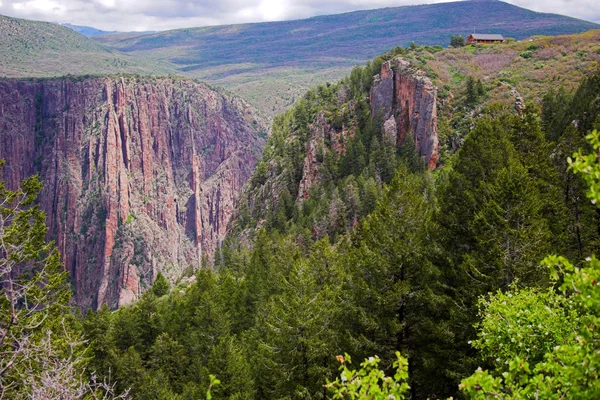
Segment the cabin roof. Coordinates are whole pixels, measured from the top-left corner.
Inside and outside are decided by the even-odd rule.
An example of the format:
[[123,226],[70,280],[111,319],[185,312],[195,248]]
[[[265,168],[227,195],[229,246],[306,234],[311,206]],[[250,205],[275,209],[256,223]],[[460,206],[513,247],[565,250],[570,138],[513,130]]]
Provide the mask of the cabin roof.
[[504,40],[504,37],[500,34],[473,34],[469,35],[471,36],[476,40]]

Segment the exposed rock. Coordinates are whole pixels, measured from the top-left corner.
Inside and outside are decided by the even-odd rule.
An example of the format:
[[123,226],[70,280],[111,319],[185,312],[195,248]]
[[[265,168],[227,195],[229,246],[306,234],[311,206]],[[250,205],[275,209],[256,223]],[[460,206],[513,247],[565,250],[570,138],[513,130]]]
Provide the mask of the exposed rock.
[[524,99],[521,95],[516,89],[512,89],[510,93],[511,96],[515,97],[515,105],[514,103],[515,110],[519,115],[523,114],[526,108]]
[[63,79],[36,81],[0,80],[0,158],[8,161],[2,175],[10,187],[15,188],[23,178],[38,172],[45,184],[39,201],[48,218],[49,237],[55,240],[74,283],[76,301],[82,308],[95,307],[105,303],[112,307],[130,303],[149,287],[159,270],[173,282],[187,269],[198,270],[204,257],[211,258],[216,247],[223,238],[236,200],[241,188],[250,176],[265,141],[258,135],[267,128],[242,100],[224,95],[205,85],[186,80],[129,77],[76,80]]
[[326,134],[328,134],[329,128],[325,115],[322,111],[317,117],[316,121],[311,127],[310,137],[307,143],[307,154],[304,161],[302,176],[302,179],[299,184],[298,195],[298,201],[301,202],[309,197],[309,191],[313,184],[319,180],[318,172],[319,166],[323,160],[319,157],[322,157],[324,150],[324,142]]
[[383,137],[385,142],[391,145],[395,146],[397,141],[397,134],[398,130],[395,118],[392,116],[384,123],[383,128]]
[[[309,140],[307,142],[307,154],[304,161],[302,176],[299,186],[297,199],[299,203],[308,198],[310,190],[314,183],[318,182],[320,178],[319,173],[319,167],[323,161],[323,157],[326,151],[325,141],[327,140],[332,150],[339,156],[346,152],[346,143],[355,135],[355,127],[351,126],[343,126],[341,130],[337,130],[328,123],[324,112],[320,112],[317,116],[316,120],[311,127]],[[355,106],[351,103],[350,108]]]
[[[430,169],[435,169],[439,158],[439,151],[437,117],[437,90],[430,80],[420,72],[410,68],[410,62],[397,58],[383,64],[379,75],[375,76],[370,95],[371,113],[372,118],[383,118],[383,137],[389,145],[396,146],[402,144],[409,132],[413,135],[417,152],[423,158]],[[319,169],[325,143],[340,156],[344,153],[346,144],[354,135],[355,127],[343,126],[341,130],[333,128],[327,121],[324,113],[320,113],[311,127],[309,138],[306,144],[306,155],[297,199],[300,203],[307,198],[313,185],[320,180]],[[345,99],[340,93],[345,90],[343,85],[338,92],[338,103],[340,107]],[[355,104],[351,102],[343,112],[354,113]]]
[[[400,58],[385,62],[382,66],[381,73],[375,77],[371,90],[371,106],[373,118],[382,116],[383,121],[389,121],[391,117],[395,121],[397,133],[397,143],[402,144],[409,133],[413,135],[418,154],[423,158],[430,169],[434,169],[439,159],[439,148],[437,118],[437,89],[427,77],[420,71],[412,69],[409,62]],[[392,126],[391,122],[386,122],[389,130]]]

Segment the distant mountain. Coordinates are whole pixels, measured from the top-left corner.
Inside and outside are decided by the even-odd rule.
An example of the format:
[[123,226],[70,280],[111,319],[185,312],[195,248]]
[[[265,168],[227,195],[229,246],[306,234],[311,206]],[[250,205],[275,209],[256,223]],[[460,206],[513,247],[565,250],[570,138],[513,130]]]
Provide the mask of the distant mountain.
[[101,35],[117,33],[117,31],[105,31],[97,29],[92,27],[75,25],[67,23],[63,23],[62,26],[66,27],[75,31],[83,35],[88,37],[92,37]]
[[406,46],[413,42],[420,45],[448,45],[452,35],[459,34],[466,36],[475,28],[478,33],[497,33],[520,40],[533,35],[554,35],[576,33],[599,28],[598,24],[554,14],[539,13],[502,2],[485,1],[468,1],[388,8],[315,17],[302,20],[183,29],[166,31],[151,35],[112,35],[95,37],[98,41],[127,53],[139,55],[169,64],[181,74],[222,86],[242,96],[271,115],[284,111],[309,88],[318,84],[336,81],[348,73],[350,68],[397,46]]
[[104,35],[121,34],[132,34],[139,35],[152,34],[158,32],[156,31],[129,32],[111,31],[106,31],[98,29],[92,27],[75,25],[68,23],[63,23],[62,26],[69,28],[83,35],[88,37],[92,37]]
[[598,24],[554,14],[539,13],[498,1],[461,1],[448,3],[390,8],[323,16],[300,20],[173,30],[150,35],[122,39],[105,37],[98,40],[128,53],[146,53],[176,64],[182,72],[186,72],[231,64],[254,64],[246,68],[259,68],[278,65],[329,66],[344,64],[353,65],[371,58],[396,46],[407,46],[413,41],[420,45],[438,45],[447,46],[451,35],[456,34],[468,35],[474,28],[480,33],[498,33],[508,37],[520,39],[534,35],[554,35],[576,33],[600,27]]
[[600,28],[598,24],[558,15],[539,13],[498,1],[462,1],[458,2],[369,10],[290,21],[182,29],[151,34],[131,33],[118,33],[95,36],[91,39],[59,25],[0,17],[0,76],[46,76],[94,74],[123,72],[140,73],[176,73],[224,87],[246,99],[271,116],[284,111],[309,88],[322,83],[336,81],[347,74],[352,67],[393,48],[411,44],[447,46],[451,35],[460,34],[466,36],[475,28],[478,33],[498,33],[518,39],[536,35],[554,35],[580,32]]
[[0,77],[48,77],[68,75],[104,74],[121,73],[168,73],[172,70],[159,65],[155,62],[142,59],[107,47],[68,28],[52,23],[32,21],[0,16]]

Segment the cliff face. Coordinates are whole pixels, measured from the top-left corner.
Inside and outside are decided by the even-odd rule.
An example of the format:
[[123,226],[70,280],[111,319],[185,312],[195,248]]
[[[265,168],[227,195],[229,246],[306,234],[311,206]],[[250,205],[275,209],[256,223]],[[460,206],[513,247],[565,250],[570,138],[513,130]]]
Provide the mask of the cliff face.
[[97,78],[78,81],[66,80],[26,81],[0,80],[0,158],[8,161],[2,176],[11,188],[17,187],[23,178],[38,172],[45,184],[39,203],[48,216],[49,237],[56,241],[74,284],[76,300],[81,307],[97,307],[105,302],[112,307],[130,303],[149,287],[159,270],[173,281],[185,272],[200,269],[203,257],[211,258],[216,247],[223,238],[236,200],[241,188],[250,176],[264,145],[261,133],[267,128],[243,101],[223,95],[205,85],[186,80],[143,78]]
[[437,90],[430,80],[421,73],[411,68],[408,61],[398,58],[387,62],[382,65],[381,73],[375,77],[371,90],[371,107],[373,117],[380,115],[384,118],[384,132],[396,143],[402,144],[408,134],[412,134],[418,154],[423,158],[430,169],[434,169],[439,159],[439,150],[436,101],[437,95]]
[[[413,137],[416,150],[430,169],[435,169],[439,158],[439,150],[437,116],[437,89],[430,80],[417,70],[410,68],[410,63],[400,58],[383,63],[380,75],[375,76],[370,95],[371,118],[383,117],[383,134],[387,143],[396,146],[402,145],[409,134]],[[320,113],[310,129],[309,138],[306,145],[306,155],[303,166],[302,179],[299,185],[298,202],[308,198],[312,185],[319,181],[320,152],[324,147],[326,141],[339,156],[345,152],[345,143],[353,136],[355,129],[351,126],[343,126],[337,130],[328,122],[324,114]],[[345,113],[354,114],[355,103],[351,102],[344,106],[347,99],[342,88],[338,97],[338,105]]]
[[[309,197],[309,193],[312,186],[320,179],[319,174],[319,167],[323,161],[326,142],[338,156],[345,153],[347,141],[353,137],[355,130],[353,126],[342,126],[342,128],[337,130],[328,123],[324,111],[317,115],[316,121],[311,126],[309,138],[307,142],[306,156],[304,160],[302,172],[302,178],[299,184],[297,201],[300,203]],[[347,107],[353,108],[353,103]]]

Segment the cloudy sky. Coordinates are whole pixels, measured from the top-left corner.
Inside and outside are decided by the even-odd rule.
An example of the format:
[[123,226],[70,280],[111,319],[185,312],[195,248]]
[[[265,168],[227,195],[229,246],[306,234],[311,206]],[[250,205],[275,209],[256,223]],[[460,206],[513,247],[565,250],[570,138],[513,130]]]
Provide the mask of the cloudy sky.
[[[0,0],[0,14],[16,17],[55,22],[66,22],[108,30],[130,31],[135,30],[159,30],[233,23],[258,22],[302,18],[317,15],[383,7],[442,2],[438,0],[203,0]],[[537,11],[563,14],[600,23],[600,0],[506,0],[510,3]]]

